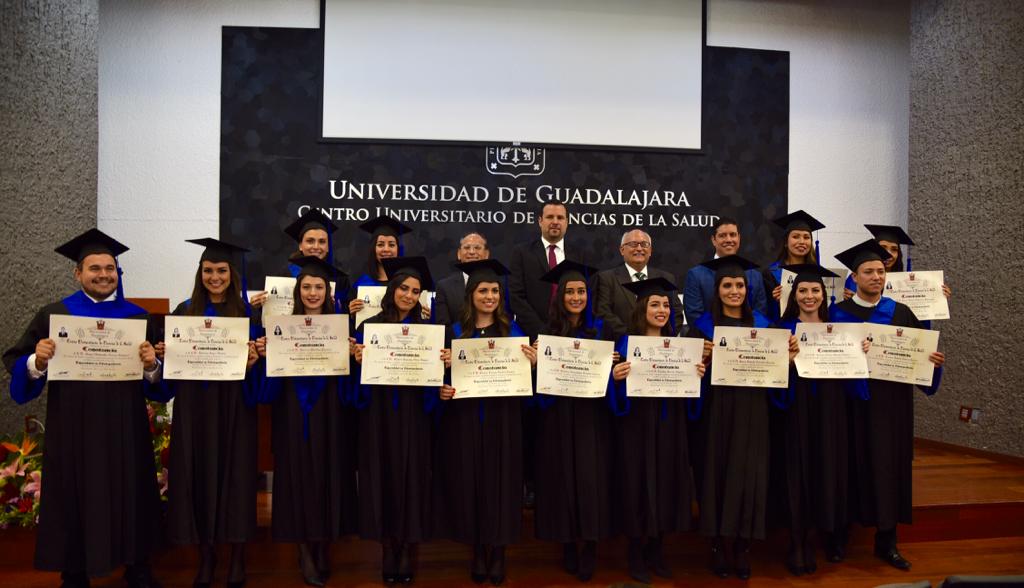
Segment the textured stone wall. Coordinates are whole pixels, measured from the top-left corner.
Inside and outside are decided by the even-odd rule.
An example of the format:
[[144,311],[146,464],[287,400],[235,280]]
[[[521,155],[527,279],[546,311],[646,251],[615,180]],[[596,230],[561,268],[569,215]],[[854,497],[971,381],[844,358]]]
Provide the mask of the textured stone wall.
[[[940,346],[949,356],[941,392],[930,399],[918,395],[916,433],[922,437],[1024,457],[1024,363],[1021,359],[1024,312],[1020,282],[1024,269],[1024,3],[1015,0],[987,1],[926,0],[913,2],[911,34],[909,193],[909,231],[919,245],[914,249],[914,266],[920,269],[944,269],[953,293],[951,308],[952,320],[939,322]],[[961,404],[983,409],[979,424],[966,424],[957,419]]]
[[[71,263],[52,252],[56,244],[96,224],[97,164],[98,0],[0,0],[0,220],[0,258],[5,294],[0,309],[0,349],[8,349],[20,335],[38,306],[69,293],[73,287]],[[44,415],[45,397],[18,408],[7,394],[9,380],[4,369],[0,392],[0,435],[21,430],[26,415]]]

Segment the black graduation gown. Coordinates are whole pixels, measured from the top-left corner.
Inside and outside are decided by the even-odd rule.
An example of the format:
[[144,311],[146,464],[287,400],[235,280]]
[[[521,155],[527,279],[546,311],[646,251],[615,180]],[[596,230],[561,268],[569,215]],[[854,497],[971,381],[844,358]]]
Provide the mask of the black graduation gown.
[[539,415],[535,455],[536,473],[534,526],[536,538],[561,543],[602,540],[613,536],[612,505],[613,497],[611,412],[605,399],[576,398],[543,395]]
[[[519,541],[522,517],[523,479],[521,409],[523,399],[518,397],[498,397],[500,398],[452,400],[443,403],[435,437],[433,516],[435,536],[468,544],[507,545]],[[478,331],[480,337],[500,337],[494,325]]]
[[[438,388],[392,386],[364,386],[369,391],[366,406],[361,406],[358,416],[358,476],[359,531],[361,538],[379,541],[389,540],[405,543],[419,543],[430,538],[432,471],[432,419],[425,407],[428,395],[437,400]],[[383,322],[381,315],[366,319],[363,324]]]
[[[162,383],[174,389],[174,398],[168,471],[168,537],[172,543],[183,544],[242,543],[252,539],[256,526],[257,456],[257,415],[255,406],[246,402],[243,381],[215,381],[207,382],[182,380]],[[173,316],[183,316],[187,309],[184,302],[173,310]],[[219,316],[223,316],[225,304],[213,304]]]
[[[616,485],[617,527],[629,538],[657,537],[664,533],[690,530],[692,522],[693,485],[689,455],[686,399],[671,398],[622,398],[628,401],[628,411],[613,420],[615,442],[614,459]],[[618,350],[623,357],[627,357],[624,341]]]
[[[285,378],[267,378],[269,386],[279,387],[272,404],[272,449],[274,457],[272,536],[273,541],[293,543],[331,541],[353,532],[356,527],[356,454],[343,412],[338,390],[341,383],[338,377],[314,377],[302,378],[289,377]],[[308,415],[308,431],[295,383],[301,379],[317,384],[320,391]]]
[[[851,476],[854,484],[854,516],[862,525],[873,526],[885,531],[894,529],[898,523],[912,523],[913,402],[913,385],[877,380],[868,380],[869,400],[851,400],[850,439],[853,448]],[[896,302],[891,325],[918,328],[924,328],[910,308]],[[851,299],[836,303],[835,308],[865,321],[874,313],[874,308],[861,307]]]
[[[145,563],[159,539],[161,513],[152,442],[142,381],[108,382],[62,381],[48,383],[40,513],[36,535],[35,568],[48,571],[83,572],[91,576],[104,576],[123,564]],[[45,306],[36,314],[21,337],[2,357],[8,372],[25,369],[24,358],[33,353],[37,342],[48,337],[50,314],[72,314],[62,301]],[[149,319],[148,315],[139,308],[140,313],[124,318]]]
[[[706,536],[738,537],[748,539],[761,539],[765,537],[769,466],[769,391],[762,388],[720,386],[712,385],[703,405],[705,454],[702,487],[700,491],[700,532]],[[723,318],[718,326],[743,326],[738,319]]]

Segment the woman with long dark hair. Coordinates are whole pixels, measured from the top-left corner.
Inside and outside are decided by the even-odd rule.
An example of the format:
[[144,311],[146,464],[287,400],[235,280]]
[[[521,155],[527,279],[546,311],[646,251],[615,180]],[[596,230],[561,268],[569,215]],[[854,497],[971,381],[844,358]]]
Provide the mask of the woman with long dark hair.
[[[581,581],[588,581],[595,573],[598,542],[613,537],[611,415],[608,404],[600,399],[539,395],[535,398],[540,406],[535,456],[536,474],[535,532],[538,539],[561,543],[563,547],[563,569]],[[603,333],[603,324],[592,317],[588,278],[598,270],[567,259],[542,276],[542,280],[557,286],[549,313],[549,322],[543,334],[588,339],[611,338]]]
[[784,265],[811,264],[818,264],[816,248],[813,232],[825,228],[822,223],[803,210],[799,210],[771,221],[784,230],[782,242],[775,261],[762,271],[767,301],[767,316],[776,321],[781,316],[780,303],[782,292],[782,270]]
[[[637,296],[637,302],[632,314],[628,334],[618,339],[617,350],[623,361],[613,367],[616,442],[615,460],[619,521],[619,526],[629,540],[627,557],[630,576],[639,582],[650,583],[652,573],[663,578],[672,578],[672,573],[662,554],[663,539],[667,533],[691,530],[692,522],[692,478],[688,446],[687,407],[684,398],[628,398],[625,393],[625,381],[631,370],[627,345],[629,335],[656,337],[676,337],[670,300],[678,288],[663,277],[624,284],[625,288]],[[706,370],[702,362],[694,368],[701,378]]]
[[[432,485],[432,423],[430,413],[440,400],[438,387],[361,385],[356,388],[355,400],[359,413],[358,469],[359,473],[359,531],[362,538],[380,542],[382,546],[382,579],[387,583],[411,583],[414,578],[414,553],[415,545],[428,539],[431,525],[430,492]],[[379,314],[364,321],[357,332],[356,362],[363,362],[362,330],[366,324],[381,323],[417,324],[423,322],[419,297],[422,289],[433,289],[433,282],[425,259],[421,257],[383,259],[383,266],[389,279]],[[450,350],[441,350],[438,360],[450,365]]]
[[[519,540],[522,509],[522,454],[521,397],[510,396],[456,400],[444,403],[436,436],[434,515],[436,536],[473,546],[473,554],[470,577],[476,584],[489,579],[494,586],[503,583],[506,574],[505,547]],[[506,294],[501,284],[509,269],[494,259],[456,264],[457,268],[468,275],[461,317],[449,330],[449,340],[475,338],[526,337],[508,315],[505,306]],[[446,401],[458,398],[458,390],[447,384],[441,388],[440,397]],[[536,351],[530,345],[522,345],[522,353],[533,365],[536,361]]]
[[384,260],[397,258],[403,255],[401,240],[401,236],[413,230],[409,227],[388,217],[379,217],[359,225],[360,229],[370,234],[370,246],[367,251],[365,266],[365,273],[358,278],[350,290],[347,301],[349,314],[354,317],[356,313],[363,309],[365,302],[358,297],[358,287],[363,286],[388,286],[389,279],[384,267]]
[[[732,540],[732,568],[739,579],[748,579],[751,573],[749,554],[751,540],[765,538],[769,457],[769,406],[768,391],[758,388],[712,385],[703,406],[704,447],[704,475],[699,493],[701,533],[711,539],[712,571],[721,577],[728,577],[730,570],[724,544],[727,538]],[[705,266],[715,271],[714,296],[711,310],[697,319],[693,326],[704,336],[706,361],[710,360],[715,326],[767,328],[771,321],[751,308],[747,300],[747,280],[745,271],[757,266],[735,254],[706,262]]]
[[[211,585],[216,565],[216,544],[232,544],[227,585],[240,587],[245,581],[244,545],[254,537],[256,526],[257,441],[257,416],[250,381],[216,381],[164,380],[163,384],[174,397],[168,471],[168,535],[172,543],[198,545],[200,562],[193,585],[200,588]],[[242,281],[235,256],[246,249],[215,239],[196,239],[188,241],[205,247],[196,272],[192,296],[173,309],[174,316],[247,317],[249,312],[243,297]],[[249,369],[258,359],[254,344],[250,344]]]
[[[262,400],[272,403],[272,448],[275,464],[271,534],[274,542],[295,543],[298,548],[300,571],[307,586],[323,586],[330,574],[329,543],[355,531],[356,521],[355,455],[354,436],[347,430],[352,421],[345,419],[342,406],[347,376],[296,376],[280,378],[266,378],[269,391]],[[345,275],[318,257],[308,256],[292,260],[300,267],[293,293],[293,314],[314,316],[336,313],[336,304],[329,285],[336,275]],[[265,337],[257,342],[260,351],[265,353]]]

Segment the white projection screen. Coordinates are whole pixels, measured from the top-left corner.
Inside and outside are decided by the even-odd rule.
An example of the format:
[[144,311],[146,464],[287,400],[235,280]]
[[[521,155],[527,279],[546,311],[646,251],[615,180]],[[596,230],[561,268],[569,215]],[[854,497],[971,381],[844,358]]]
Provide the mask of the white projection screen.
[[704,1],[694,0],[323,0],[324,60],[322,130],[323,139],[446,141],[485,143],[505,142],[697,150],[701,148],[701,71],[704,40]]

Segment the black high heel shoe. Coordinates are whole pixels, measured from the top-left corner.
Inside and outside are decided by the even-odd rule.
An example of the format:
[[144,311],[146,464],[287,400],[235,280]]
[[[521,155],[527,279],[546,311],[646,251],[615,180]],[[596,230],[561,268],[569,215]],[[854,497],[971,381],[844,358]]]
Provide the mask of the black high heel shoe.
[[[210,588],[212,583],[216,566],[216,551],[211,547],[200,547],[200,560],[199,570],[193,582],[193,588]],[[198,579],[206,574],[209,579],[203,580]],[[208,567],[208,574],[203,573]]]
[[751,576],[751,567],[749,555],[750,543],[748,539],[736,538],[734,544],[734,564],[736,577],[741,580],[748,580]]
[[721,538],[717,538],[712,542],[711,549],[711,571],[717,576],[724,579],[730,575],[730,570],[722,543]]
[[394,547],[390,541],[386,540],[382,544],[382,570],[381,574],[382,580],[385,584],[393,584],[397,582],[398,568],[398,557]]
[[414,580],[412,556],[413,545],[408,543],[401,543],[398,548],[398,565],[396,577],[396,581],[401,584],[411,584]]
[[505,546],[493,546],[490,553],[488,569],[488,573],[491,585],[500,586],[505,580],[506,575],[505,556]]
[[299,544],[299,567],[305,584],[309,586],[320,587],[326,586],[324,582],[316,568],[313,558],[306,543]]
[[488,568],[486,558],[486,551],[484,546],[479,544],[473,546],[473,560],[471,566],[470,577],[472,582],[476,584],[482,584],[488,579]]
[[651,576],[645,565],[643,555],[643,546],[642,539],[636,538],[630,538],[629,541],[627,554],[628,572],[631,578],[643,584],[649,584],[651,581]]

